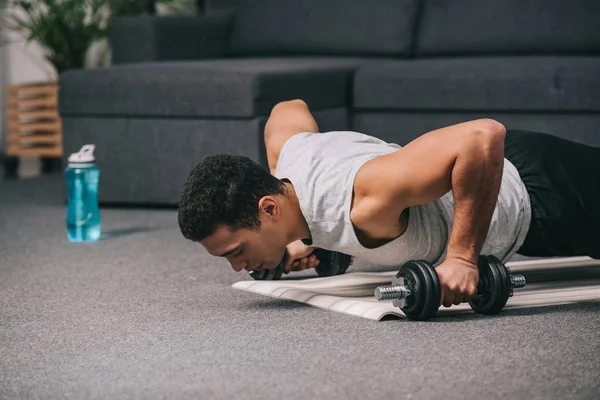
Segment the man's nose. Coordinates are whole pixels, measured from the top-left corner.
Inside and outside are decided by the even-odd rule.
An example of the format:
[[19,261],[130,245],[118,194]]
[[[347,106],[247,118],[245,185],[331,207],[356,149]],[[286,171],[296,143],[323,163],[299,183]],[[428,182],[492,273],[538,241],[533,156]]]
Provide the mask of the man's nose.
[[248,266],[248,263],[245,261],[233,261],[235,262],[231,262],[232,268],[237,272],[239,272],[244,269]]

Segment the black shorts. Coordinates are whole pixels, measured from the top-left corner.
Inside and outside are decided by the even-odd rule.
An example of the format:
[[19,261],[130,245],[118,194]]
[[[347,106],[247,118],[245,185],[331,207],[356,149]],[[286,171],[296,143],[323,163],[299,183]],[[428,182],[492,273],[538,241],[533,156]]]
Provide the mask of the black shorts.
[[552,256],[588,256],[600,259],[600,149],[564,139],[548,134],[508,129],[505,142],[505,158],[515,165],[527,189],[531,200],[532,218],[528,233],[524,243],[517,253],[527,256],[541,257]]

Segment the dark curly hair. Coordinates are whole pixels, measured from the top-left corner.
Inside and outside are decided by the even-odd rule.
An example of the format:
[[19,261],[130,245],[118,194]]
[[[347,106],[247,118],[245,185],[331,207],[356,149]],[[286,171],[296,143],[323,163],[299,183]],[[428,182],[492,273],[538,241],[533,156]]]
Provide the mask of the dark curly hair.
[[260,220],[258,214],[258,202],[263,196],[285,194],[285,186],[283,182],[272,175],[265,169],[247,157],[221,154],[207,157],[192,170],[184,186],[178,206],[178,221],[180,229],[184,237],[192,241],[198,242],[211,235],[219,225],[227,225],[234,230],[243,228],[257,230],[260,226]]

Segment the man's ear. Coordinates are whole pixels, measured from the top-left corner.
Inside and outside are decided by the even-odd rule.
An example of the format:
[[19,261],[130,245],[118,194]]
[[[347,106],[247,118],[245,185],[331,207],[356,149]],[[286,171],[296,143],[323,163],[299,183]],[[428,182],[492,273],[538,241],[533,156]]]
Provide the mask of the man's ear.
[[263,196],[259,201],[258,205],[259,213],[265,213],[268,217],[273,218],[279,218],[280,214],[280,208],[278,203],[273,196]]

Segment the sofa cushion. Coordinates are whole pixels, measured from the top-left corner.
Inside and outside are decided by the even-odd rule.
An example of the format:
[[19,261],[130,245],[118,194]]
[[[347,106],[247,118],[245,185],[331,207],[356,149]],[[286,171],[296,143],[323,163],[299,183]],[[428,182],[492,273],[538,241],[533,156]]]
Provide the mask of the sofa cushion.
[[549,54],[582,53],[600,53],[600,1],[594,0],[424,0],[415,52],[419,55],[497,54],[545,53]]
[[419,0],[242,0],[239,4],[234,21],[229,50],[234,54],[258,55],[289,54],[366,55],[410,55]]
[[574,57],[533,56],[529,57],[510,57],[427,59],[407,61],[383,61],[378,64],[373,63],[357,69],[354,81],[354,107],[367,109],[440,110],[496,110],[595,111],[600,110],[600,57]]
[[525,112],[521,113],[496,111],[463,111],[441,112],[431,111],[426,113],[416,110],[403,112],[363,112],[354,114],[352,120],[352,129],[361,132],[378,137],[386,141],[399,144],[403,146],[427,132],[452,125],[482,118],[491,118],[503,124],[507,130],[529,130],[551,134],[584,144],[600,148],[600,136],[597,131],[600,124],[600,113],[574,113]]
[[74,70],[66,72],[60,76],[59,107],[61,115],[105,115],[183,117],[249,117],[266,114],[277,102],[294,98],[303,98],[314,108],[324,108],[348,105],[352,72],[360,60],[325,58],[295,58],[274,59],[231,59],[177,62],[142,63],[94,69]]
[[115,17],[109,26],[109,38],[112,64],[120,64],[151,61],[188,60],[215,58],[224,56],[227,50],[232,19],[230,14],[205,14],[200,16],[178,15],[157,17],[148,15]]

